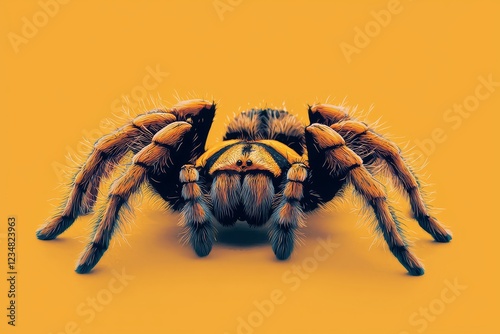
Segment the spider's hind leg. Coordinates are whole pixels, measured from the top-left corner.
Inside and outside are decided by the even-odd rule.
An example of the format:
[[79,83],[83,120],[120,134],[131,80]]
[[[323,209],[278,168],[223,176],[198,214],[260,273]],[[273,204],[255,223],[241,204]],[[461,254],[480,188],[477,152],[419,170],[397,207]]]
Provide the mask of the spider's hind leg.
[[396,216],[388,204],[386,194],[383,187],[368,171],[364,166],[362,160],[358,155],[345,145],[344,139],[330,127],[317,123],[306,127],[306,141],[311,169],[313,172],[323,171],[322,177],[313,179],[313,185],[318,186],[318,184],[331,183],[335,180],[345,180],[351,183],[356,191],[372,209],[378,223],[378,228],[388,245],[390,250],[411,275],[419,276],[424,274],[423,266],[413,253],[409,249]]
[[96,201],[100,182],[110,174],[114,168],[131,149],[138,150],[150,143],[154,134],[162,128],[176,120],[173,114],[162,112],[138,116],[132,122],[105,136],[96,142],[92,152],[75,177],[70,193],[65,201],[63,208],[46,222],[37,232],[37,238],[44,240],[53,239],[70,227],[79,216],[91,212]]
[[182,189],[182,197],[185,203],[181,213],[182,222],[186,229],[184,236],[191,245],[197,255],[201,257],[206,256],[210,253],[215,237],[215,228],[213,224],[216,220],[211,213],[207,195],[203,193],[203,191],[198,183],[199,181],[199,174],[196,168],[192,165],[184,165],[180,172],[180,182],[183,184]]
[[204,100],[189,100],[180,102],[168,110],[156,110],[136,117],[132,121],[97,141],[92,152],[75,177],[69,194],[63,204],[61,210],[54,215],[36,232],[39,239],[46,240],[54,239],[72,225],[79,216],[91,212],[96,201],[100,182],[111,174],[113,169],[130,150],[135,154],[152,142],[153,136],[170,124],[176,121],[189,121],[196,130],[196,136],[192,139],[193,154],[197,154],[202,151],[215,113],[215,104]]
[[390,177],[395,183],[408,197],[414,217],[422,228],[431,235],[437,242],[449,242],[452,238],[451,233],[443,227],[435,217],[431,216],[423,198],[417,179],[401,155],[400,150],[395,144],[376,133],[363,123],[356,121],[343,121],[331,125],[330,127],[341,135],[346,142],[346,145],[361,156],[369,154],[373,157],[368,163],[375,167],[382,165],[387,167]]

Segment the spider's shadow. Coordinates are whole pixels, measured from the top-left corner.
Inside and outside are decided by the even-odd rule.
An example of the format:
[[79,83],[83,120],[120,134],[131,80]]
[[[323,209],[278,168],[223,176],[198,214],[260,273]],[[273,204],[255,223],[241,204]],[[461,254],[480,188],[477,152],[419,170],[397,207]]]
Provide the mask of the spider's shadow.
[[259,227],[251,227],[245,222],[238,221],[235,225],[226,227],[220,225],[216,226],[218,231],[217,236],[217,243],[223,246],[247,248],[250,247],[255,247],[269,244],[268,234],[267,226]]

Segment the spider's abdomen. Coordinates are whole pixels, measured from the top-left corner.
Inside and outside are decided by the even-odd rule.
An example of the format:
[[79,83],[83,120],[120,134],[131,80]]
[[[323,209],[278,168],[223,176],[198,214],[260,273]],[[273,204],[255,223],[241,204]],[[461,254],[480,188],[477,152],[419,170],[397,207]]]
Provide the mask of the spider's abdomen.
[[235,117],[228,125],[224,140],[241,139],[239,140],[256,141],[266,139],[276,140],[290,147],[300,155],[304,154],[305,144],[305,138],[304,127],[298,119],[284,110],[270,109],[253,109],[243,112]]

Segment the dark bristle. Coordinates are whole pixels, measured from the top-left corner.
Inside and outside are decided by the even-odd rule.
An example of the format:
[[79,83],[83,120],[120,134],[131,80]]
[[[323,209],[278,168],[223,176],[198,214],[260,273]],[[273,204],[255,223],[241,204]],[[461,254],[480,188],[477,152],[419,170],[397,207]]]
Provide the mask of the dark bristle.
[[274,252],[277,259],[281,260],[285,260],[289,258],[292,253],[294,248],[295,238],[295,226],[285,226],[276,224],[271,227],[270,232],[270,239],[272,246]]
[[193,223],[189,226],[190,234],[189,241],[191,245],[197,256],[201,257],[205,257],[211,252],[214,239],[214,228],[210,221],[200,224]]

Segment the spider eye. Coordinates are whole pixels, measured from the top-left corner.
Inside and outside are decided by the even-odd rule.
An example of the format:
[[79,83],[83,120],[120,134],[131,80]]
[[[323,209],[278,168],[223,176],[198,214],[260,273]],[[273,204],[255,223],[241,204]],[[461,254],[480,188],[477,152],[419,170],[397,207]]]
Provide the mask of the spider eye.
[[246,166],[251,166],[253,162],[251,161],[253,160],[247,160],[246,164],[248,165]]
[[241,166],[243,162],[241,161],[243,160],[239,160],[236,162],[237,166]]

